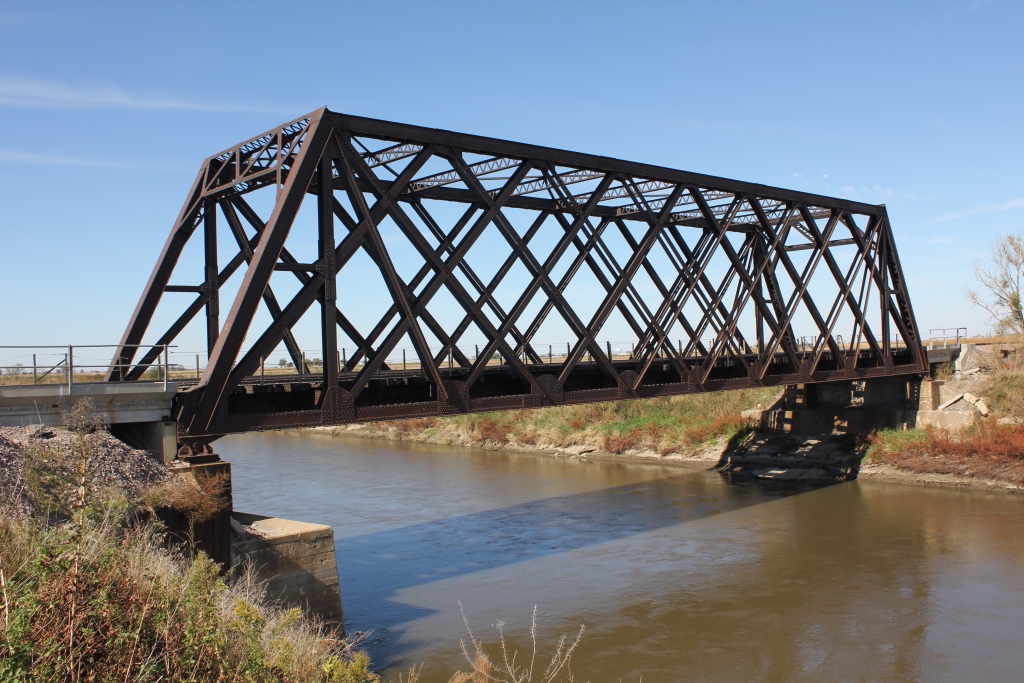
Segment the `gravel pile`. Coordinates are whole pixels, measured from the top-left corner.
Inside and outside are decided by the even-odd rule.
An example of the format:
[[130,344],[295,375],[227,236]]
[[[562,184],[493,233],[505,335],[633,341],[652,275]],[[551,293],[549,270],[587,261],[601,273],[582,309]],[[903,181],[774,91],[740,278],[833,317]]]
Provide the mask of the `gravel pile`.
[[[79,436],[66,431],[37,425],[23,428],[0,428],[0,499],[28,512],[32,502],[25,485],[25,470],[29,452],[43,453],[42,464],[60,469],[62,457],[72,453]],[[91,484],[96,489],[120,489],[132,496],[149,485],[161,483],[174,474],[142,450],[132,448],[103,430],[99,431],[89,435],[92,453],[89,467]]]

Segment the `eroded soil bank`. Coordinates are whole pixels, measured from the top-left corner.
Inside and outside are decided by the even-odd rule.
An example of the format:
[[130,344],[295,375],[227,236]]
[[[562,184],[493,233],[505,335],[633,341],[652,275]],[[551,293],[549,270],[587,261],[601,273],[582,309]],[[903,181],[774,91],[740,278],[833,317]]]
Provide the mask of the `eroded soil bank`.
[[805,479],[833,481],[859,477],[863,480],[932,486],[1022,492],[1024,488],[1014,483],[986,478],[943,473],[910,471],[864,457],[869,450],[869,441],[845,435],[804,435],[782,434],[759,430],[719,437],[707,443],[688,449],[663,454],[649,448],[611,452],[592,442],[565,444],[547,442],[497,441],[479,438],[439,418],[432,427],[416,429],[402,423],[371,423],[316,429],[344,437],[438,444],[460,447],[519,452],[569,459],[596,459],[655,462],[692,469],[718,469],[753,478],[788,480]]
[[959,430],[930,426],[906,430],[884,430],[865,436],[780,434],[752,428],[763,423],[756,417],[780,398],[780,390],[764,388],[653,399],[356,425],[324,429],[347,436],[535,453],[558,458],[596,458],[651,461],[699,469],[715,468],[754,478],[842,480],[860,476],[866,480],[1011,491],[1024,491],[1024,354],[1015,346],[968,347],[957,366],[938,369],[939,402],[925,414],[951,413],[951,419],[930,422],[963,426]]

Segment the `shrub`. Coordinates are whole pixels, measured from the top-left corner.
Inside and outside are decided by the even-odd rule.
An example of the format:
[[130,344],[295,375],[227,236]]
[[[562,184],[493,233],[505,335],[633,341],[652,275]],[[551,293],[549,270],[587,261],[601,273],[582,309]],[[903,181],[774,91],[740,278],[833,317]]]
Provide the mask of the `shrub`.
[[[377,681],[369,671],[367,659],[329,629],[294,610],[282,611],[266,604],[261,588],[245,574],[229,586],[219,575],[219,567],[201,552],[192,556],[165,548],[162,530],[141,500],[133,502],[126,491],[99,491],[91,480],[90,462],[101,442],[92,438],[101,427],[84,408],[67,420],[77,439],[69,454],[37,444],[29,466],[39,491],[28,510],[0,505],[0,681],[211,681],[264,683]],[[179,506],[196,523],[219,511],[211,509],[226,483],[212,477],[190,483],[179,477],[165,487],[149,491],[149,508],[159,500]]]
[[487,416],[483,416],[476,425],[476,432],[481,441],[489,441],[497,443],[506,443],[511,429],[504,419]]
[[965,477],[978,477],[1005,481],[1024,486],[1024,427],[1016,425],[1002,425],[989,421],[983,421],[959,432],[952,432],[940,429],[879,432],[871,436],[868,458],[875,462],[883,462],[899,468],[920,473],[952,474]]

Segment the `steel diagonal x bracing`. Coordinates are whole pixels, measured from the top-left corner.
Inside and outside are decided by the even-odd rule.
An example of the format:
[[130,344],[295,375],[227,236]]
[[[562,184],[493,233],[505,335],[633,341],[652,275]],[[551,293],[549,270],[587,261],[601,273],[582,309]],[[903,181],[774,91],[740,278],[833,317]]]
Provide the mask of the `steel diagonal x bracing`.
[[[195,328],[207,363],[178,394],[175,408],[181,443],[194,445],[230,432],[661,396],[739,388],[923,373],[928,369],[885,207],[584,154],[340,114],[322,109],[210,157],[203,163],[109,367],[108,381],[136,381],[159,359],[161,350]],[[266,375],[268,358],[278,358],[288,370]]]

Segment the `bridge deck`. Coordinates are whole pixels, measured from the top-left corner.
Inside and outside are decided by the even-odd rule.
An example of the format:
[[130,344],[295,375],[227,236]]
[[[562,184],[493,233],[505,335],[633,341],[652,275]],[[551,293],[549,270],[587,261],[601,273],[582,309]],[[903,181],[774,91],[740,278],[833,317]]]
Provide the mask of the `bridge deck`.
[[109,424],[141,423],[156,422],[170,418],[174,399],[178,391],[177,383],[150,382],[140,381],[127,383],[80,383],[70,387],[66,384],[11,385],[0,387],[0,426],[17,427],[38,424],[57,426],[65,424],[62,414],[83,398],[92,398],[97,414]]

